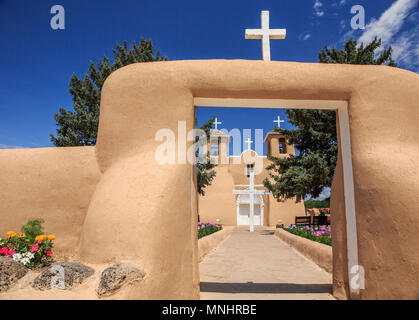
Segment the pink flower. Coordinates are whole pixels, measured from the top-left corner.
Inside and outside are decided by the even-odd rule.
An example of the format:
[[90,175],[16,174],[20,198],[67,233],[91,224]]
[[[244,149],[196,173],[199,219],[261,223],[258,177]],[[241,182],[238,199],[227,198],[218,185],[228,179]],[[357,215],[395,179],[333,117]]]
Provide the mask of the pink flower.
[[50,251],[46,251],[44,252],[48,255],[52,255],[53,253]]
[[36,244],[35,244],[31,247],[30,252],[38,251],[39,247],[37,242]]
[[2,247],[4,248],[0,248],[0,254],[4,254],[5,257],[13,258],[13,255],[16,254],[16,250],[15,252],[14,248]]

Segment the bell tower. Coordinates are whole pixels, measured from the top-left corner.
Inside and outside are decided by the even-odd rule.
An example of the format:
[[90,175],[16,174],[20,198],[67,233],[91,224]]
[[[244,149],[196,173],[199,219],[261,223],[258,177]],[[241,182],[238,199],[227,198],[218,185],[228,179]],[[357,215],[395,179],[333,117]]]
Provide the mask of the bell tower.
[[230,136],[227,134],[217,129],[213,129],[211,132],[210,139],[208,142],[208,150],[210,150],[210,154],[211,158],[214,163],[221,164],[229,164],[229,150]]
[[295,154],[295,150],[293,145],[289,145],[287,142],[286,137],[282,134],[278,132],[272,131],[267,134],[264,140],[265,143],[267,143],[267,154],[271,156],[279,157],[283,156],[287,156],[290,154]]

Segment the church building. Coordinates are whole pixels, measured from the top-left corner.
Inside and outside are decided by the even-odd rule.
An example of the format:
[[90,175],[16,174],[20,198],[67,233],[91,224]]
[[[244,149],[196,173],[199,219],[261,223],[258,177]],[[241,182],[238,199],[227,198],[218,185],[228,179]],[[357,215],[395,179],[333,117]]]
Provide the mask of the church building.
[[[295,216],[305,216],[304,202],[296,203],[294,198],[279,203],[263,185],[263,180],[269,176],[266,167],[271,163],[266,156],[260,155],[250,148],[251,141],[245,141],[249,147],[238,156],[228,156],[230,140],[230,135],[213,128],[208,146],[212,158],[219,164],[214,168],[216,175],[211,184],[205,188],[205,196],[199,196],[198,210],[200,221],[205,222],[215,222],[218,218],[222,225],[227,226],[245,225],[249,226],[253,202],[253,218],[255,226],[275,226],[280,219],[285,226],[295,222]],[[287,144],[285,136],[277,132],[269,132],[263,142],[267,144],[267,154],[277,157],[287,157],[295,154],[294,146]],[[253,201],[251,196],[253,192]]]

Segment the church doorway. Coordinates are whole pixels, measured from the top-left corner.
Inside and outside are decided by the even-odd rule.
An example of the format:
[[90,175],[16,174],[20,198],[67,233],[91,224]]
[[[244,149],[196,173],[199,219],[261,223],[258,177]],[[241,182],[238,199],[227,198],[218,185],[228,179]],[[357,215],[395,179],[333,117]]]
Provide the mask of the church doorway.
[[[239,226],[243,225],[250,226],[250,202],[249,195],[245,194],[238,195],[236,206],[237,218],[237,225]],[[253,225],[258,226],[263,225],[263,211],[264,207],[262,195],[256,195],[254,201],[254,210]]]

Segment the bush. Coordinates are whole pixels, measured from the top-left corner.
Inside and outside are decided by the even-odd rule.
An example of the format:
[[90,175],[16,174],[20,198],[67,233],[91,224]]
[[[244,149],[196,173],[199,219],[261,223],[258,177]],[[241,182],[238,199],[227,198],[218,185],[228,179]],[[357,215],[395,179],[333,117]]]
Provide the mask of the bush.
[[302,227],[296,227],[295,225],[291,225],[287,228],[282,228],[285,230],[296,235],[331,246],[332,244],[331,234],[331,230],[330,226],[321,226],[320,225],[319,230],[315,230],[312,228],[308,226]]
[[31,220],[22,227],[22,232],[18,234],[13,231],[6,232],[6,238],[0,238],[0,256],[8,257],[24,265],[29,268],[33,268],[42,267],[50,263],[52,259],[53,240],[55,240],[55,235],[50,234],[48,236],[42,233],[43,228],[42,227],[43,219],[34,219],[36,220]]
[[33,240],[38,236],[43,234],[43,230],[42,223],[44,223],[44,219],[33,219],[35,220],[30,220],[21,228],[21,232],[25,234],[29,239],[33,239]]
[[216,232],[222,229],[222,227],[221,226],[211,222],[204,223],[200,222],[198,222],[198,239],[202,238],[203,237]]
[[329,208],[330,206],[330,198],[326,198],[328,199],[319,200],[315,200],[311,199],[304,201],[304,204],[306,209],[313,208]]

